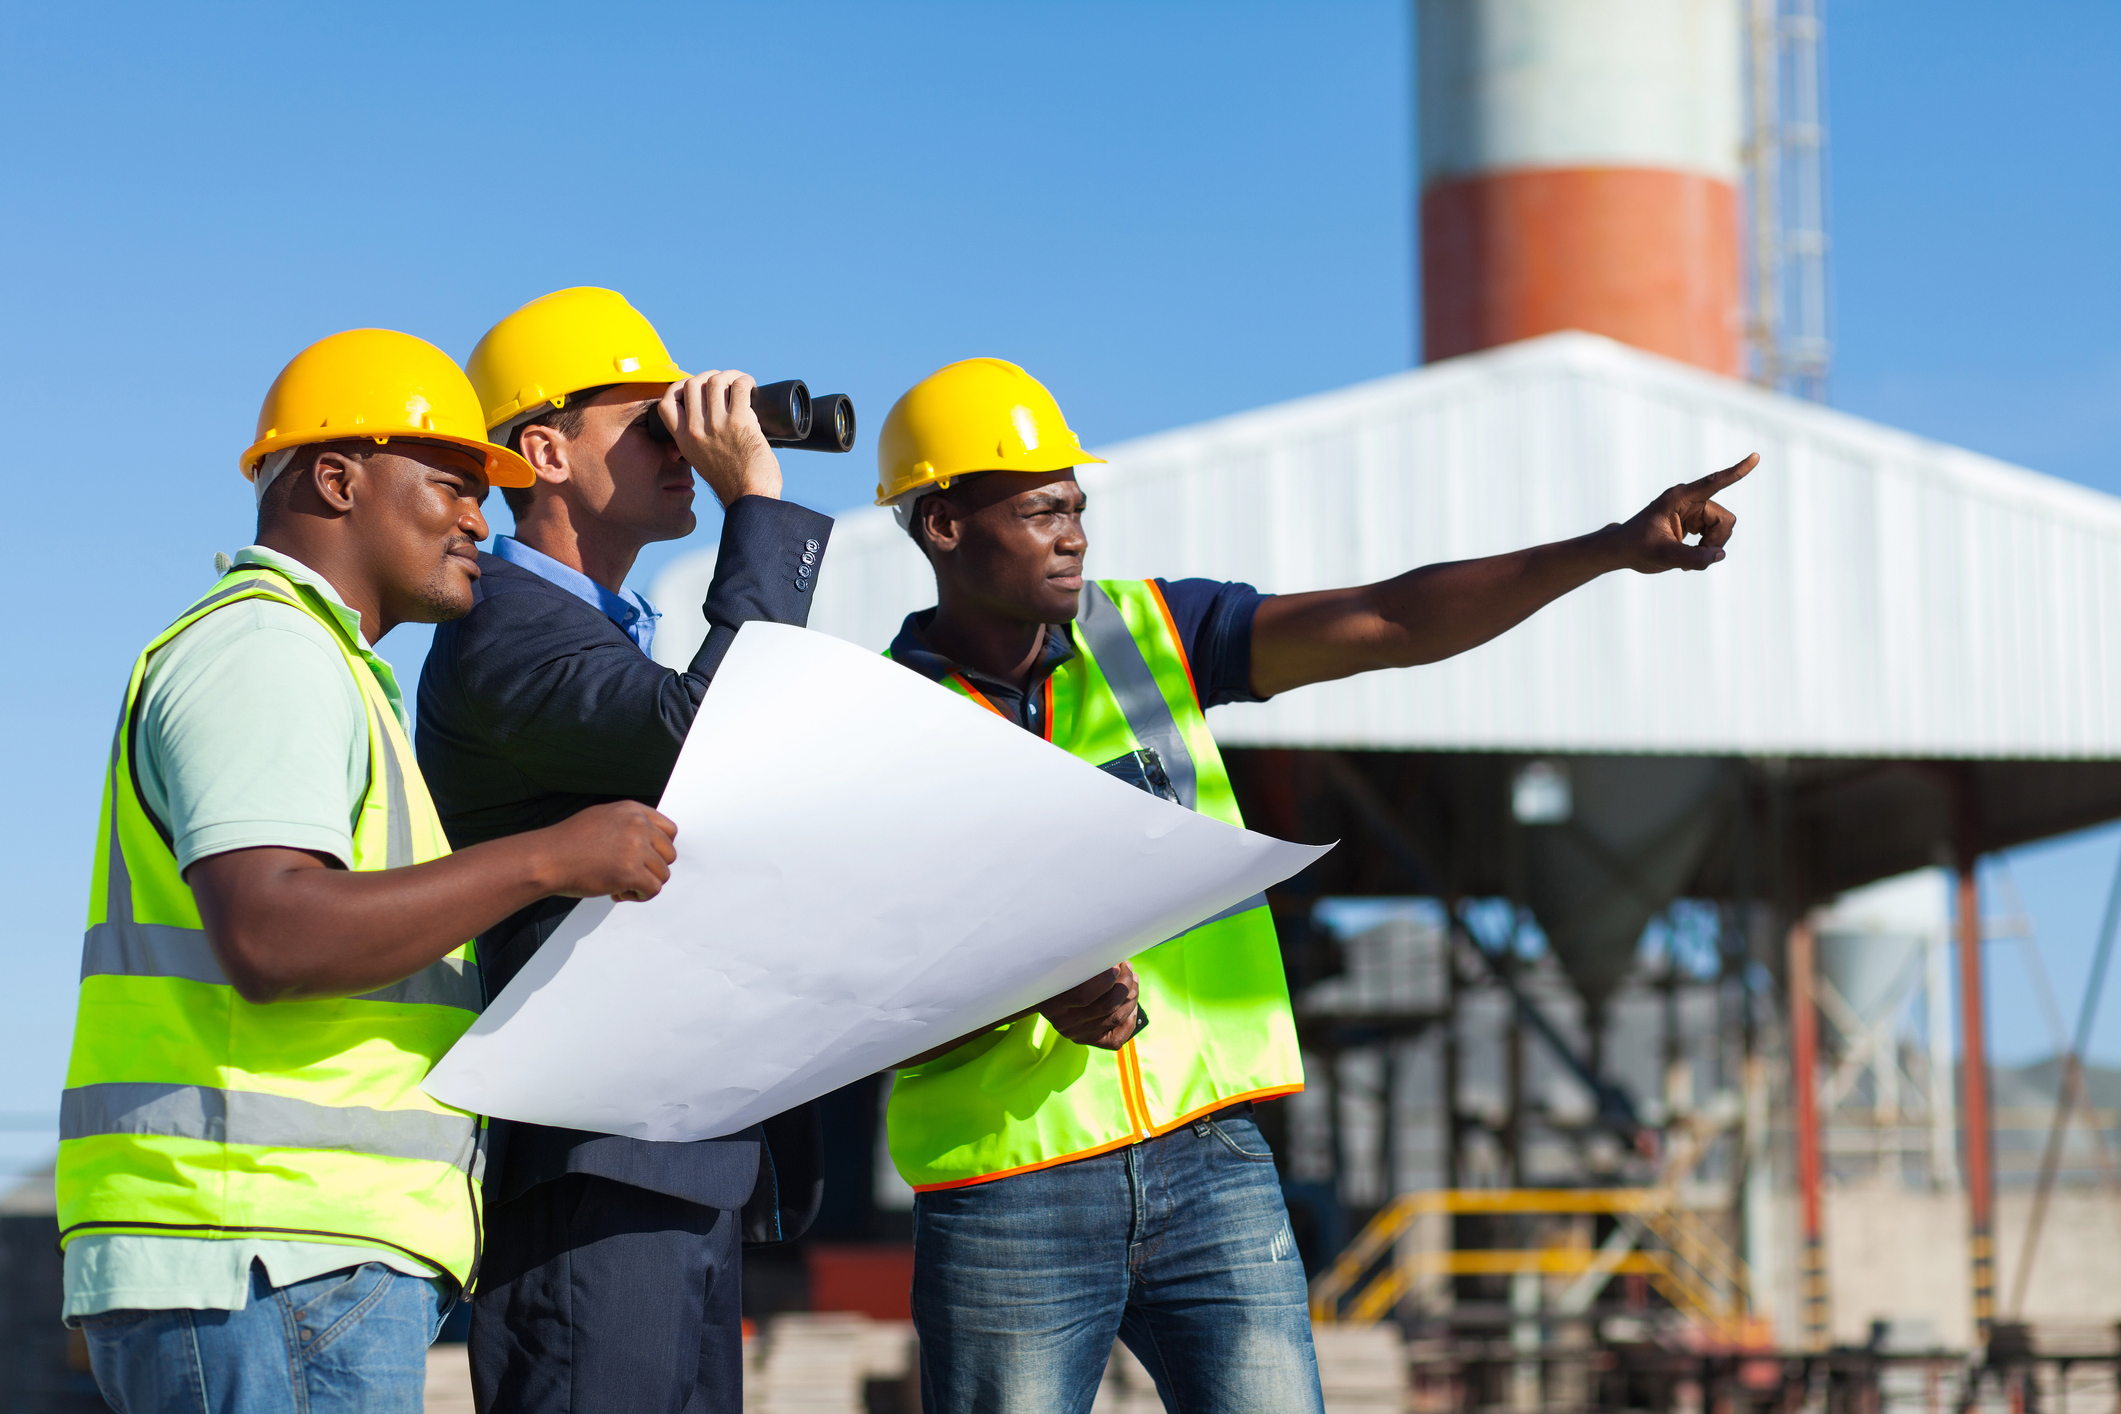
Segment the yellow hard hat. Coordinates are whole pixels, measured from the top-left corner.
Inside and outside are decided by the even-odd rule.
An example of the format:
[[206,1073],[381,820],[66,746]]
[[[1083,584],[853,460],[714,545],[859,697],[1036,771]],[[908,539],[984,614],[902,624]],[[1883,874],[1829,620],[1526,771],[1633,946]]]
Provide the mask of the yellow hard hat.
[[269,389],[259,414],[254,443],[242,455],[239,466],[246,479],[255,479],[260,462],[271,453],[310,444],[364,438],[383,443],[393,435],[461,445],[485,456],[489,485],[521,488],[535,483],[535,473],[521,457],[487,440],[476,394],[461,368],[441,349],[412,335],[381,329],[357,329],[334,334],[307,347],[285,366]]
[[932,485],[946,490],[954,478],[982,471],[1056,471],[1105,460],[1085,452],[1049,391],[1021,367],[997,358],[975,358],[954,363],[932,373],[903,395],[887,414],[878,442],[879,480],[876,505],[888,505],[909,491]]
[[573,287],[548,294],[519,308],[490,329],[473,350],[466,368],[484,411],[485,427],[494,429],[546,404],[563,407],[568,395],[584,389],[628,382],[675,382],[689,376],[671,358],[655,328],[616,291],[594,287]]

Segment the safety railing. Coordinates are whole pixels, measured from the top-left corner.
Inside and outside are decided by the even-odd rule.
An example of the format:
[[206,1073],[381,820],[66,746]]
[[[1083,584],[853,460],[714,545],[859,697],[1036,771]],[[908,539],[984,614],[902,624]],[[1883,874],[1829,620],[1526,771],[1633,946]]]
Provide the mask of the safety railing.
[[[1640,1275],[1671,1304],[1718,1337],[1737,1340],[1745,1330],[1750,1277],[1742,1260],[1698,1213],[1680,1204],[1668,1188],[1616,1189],[1456,1189],[1404,1194],[1382,1209],[1311,1286],[1312,1316],[1318,1322],[1369,1324],[1385,1319],[1422,1280],[1442,1276],[1534,1274],[1593,1282],[1586,1299],[1611,1276]],[[1433,1215],[1609,1216],[1620,1220],[1614,1236],[1600,1247],[1560,1246],[1515,1250],[1422,1250],[1407,1241],[1421,1219]]]

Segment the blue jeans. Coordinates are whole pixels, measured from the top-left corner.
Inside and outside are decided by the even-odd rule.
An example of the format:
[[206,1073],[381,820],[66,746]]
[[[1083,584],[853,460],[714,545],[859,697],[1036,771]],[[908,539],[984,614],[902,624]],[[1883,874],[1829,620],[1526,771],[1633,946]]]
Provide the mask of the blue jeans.
[[1192,1125],[1122,1150],[994,1181],[919,1194],[916,1202],[913,1314],[919,1337],[923,1402],[928,1414],[1088,1414],[1116,1335],[1141,1360],[1173,1414],[1320,1414],[1322,1401],[1307,1306],[1307,1292],[1271,1154],[1248,1114]]
[[118,1310],[83,1318],[83,1327],[95,1376],[106,1401],[120,1414],[420,1414],[424,1401],[426,1354],[445,1314],[436,1284],[371,1262],[282,1287],[270,1286],[262,1264],[252,1264],[250,1301],[243,1310]]

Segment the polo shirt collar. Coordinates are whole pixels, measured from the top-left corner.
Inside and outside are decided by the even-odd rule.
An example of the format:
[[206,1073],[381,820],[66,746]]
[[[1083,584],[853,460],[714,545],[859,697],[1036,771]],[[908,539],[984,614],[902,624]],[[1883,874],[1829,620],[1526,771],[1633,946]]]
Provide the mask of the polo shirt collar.
[[[955,671],[982,688],[994,688],[1012,697],[1019,695],[1024,689],[955,663],[934,649],[927,640],[925,632],[938,610],[931,608],[908,615],[889,649],[892,659],[916,670],[938,682]],[[1077,656],[1066,625],[1047,625],[1040,658],[1027,685],[1034,688],[1059,667]]]

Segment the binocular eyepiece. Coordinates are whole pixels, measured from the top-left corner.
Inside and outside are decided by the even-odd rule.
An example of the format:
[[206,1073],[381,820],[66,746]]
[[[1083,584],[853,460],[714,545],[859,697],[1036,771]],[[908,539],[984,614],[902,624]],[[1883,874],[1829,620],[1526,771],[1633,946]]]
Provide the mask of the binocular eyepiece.
[[754,387],[750,401],[770,446],[841,453],[852,450],[856,433],[855,413],[851,399],[845,394],[830,394],[813,398],[802,379],[795,379]]

